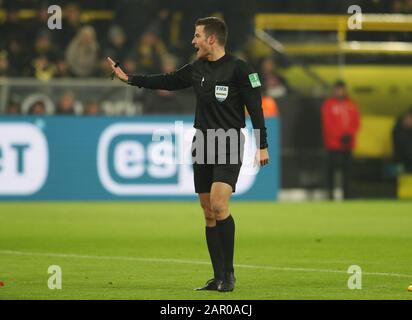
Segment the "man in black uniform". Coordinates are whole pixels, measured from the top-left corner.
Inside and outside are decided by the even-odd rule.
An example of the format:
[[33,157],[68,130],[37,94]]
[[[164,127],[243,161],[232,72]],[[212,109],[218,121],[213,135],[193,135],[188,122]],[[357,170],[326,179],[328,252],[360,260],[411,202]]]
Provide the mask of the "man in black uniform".
[[[152,75],[126,75],[110,57],[106,58],[117,78],[131,85],[152,89],[176,90],[193,87],[197,98],[194,127],[196,131],[192,146],[192,154],[195,190],[199,197],[206,221],[206,240],[214,272],[214,278],[206,282],[204,286],[195,290],[217,290],[221,292],[233,291],[235,282],[233,263],[235,225],[228,206],[231,195],[235,188],[242,162],[244,137],[240,131],[245,125],[245,105],[251,118],[258,147],[256,162],[262,166],[268,163],[269,159],[267,147],[266,131],[261,103],[260,84],[258,75],[243,61],[225,52],[227,29],[224,21],[215,17],[208,17],[197,20],[195,27],[195,32],[192,44],[196,50],[196,61],[183,67],[172,73]],[[237,139],[233,145],[232,137]]]

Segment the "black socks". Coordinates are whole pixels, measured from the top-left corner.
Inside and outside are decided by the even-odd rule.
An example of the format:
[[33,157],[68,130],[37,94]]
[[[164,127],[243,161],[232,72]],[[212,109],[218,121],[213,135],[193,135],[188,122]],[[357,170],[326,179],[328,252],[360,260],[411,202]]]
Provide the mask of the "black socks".
[[222,280],[223,278],[224,263],[223,254],[220,238],[217,226],[211,227],[206,226],[206,236],[207,244],[214,272],[214,278]]
[[233,262],[234,256],[234,248],[235,226],[233,217],[230,214],[225,220],[217,220],[215,228],[206,226],[206,240],[214,272],[214,277],[217,279],[223,279],[225,273],[234,272]]
[[233,217],[230,214],[226,219],[222,220],[217,220],[216,222],[222,249],[224,258],[224,264],[223,268],[225,273],[230,272],[234,272],[233,262],[234,252],[235,225]]

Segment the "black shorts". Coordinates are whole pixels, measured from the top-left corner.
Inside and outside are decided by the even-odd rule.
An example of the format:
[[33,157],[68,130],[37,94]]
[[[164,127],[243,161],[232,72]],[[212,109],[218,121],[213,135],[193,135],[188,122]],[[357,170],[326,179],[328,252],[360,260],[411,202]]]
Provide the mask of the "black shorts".
[[[196,193],[209,193],[213,182],[223,182],[229,184],[235,193],[236,186],[243,160],[243,153],[245,138],[240,129],[237,129],[237,137],[235,141],[233,137],[231,142],[229,138],[223,139],[215,138],[213,143],[213,139],[208,138],[207,133],[197,129],[192,144],[192,159],[194,175],[194,184]],[[194,143],[200,139],[199,134],[203,134],[204,149],[199,148],[199,144]],[[203,154],[198,154],[199,150],[203,150]]]

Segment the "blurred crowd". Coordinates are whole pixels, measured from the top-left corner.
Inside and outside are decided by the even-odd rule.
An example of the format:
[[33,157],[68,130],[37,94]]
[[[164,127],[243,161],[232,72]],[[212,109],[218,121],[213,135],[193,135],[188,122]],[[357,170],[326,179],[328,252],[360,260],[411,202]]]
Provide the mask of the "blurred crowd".
[[[191,1],[179,0],[122,0],[114,1],[104,0],[70,1],[56,0],[0,0],[0,8],[5,13],[0,23],[0,76],[17,77],[34,77],[41,80],[65,77],[107,77],[109,71],[104,60],[105,56],[111,56],[118,60],[126,71],[130,73],[140,72],[145,73],[161,72],[172,56],[178,66],[192,59],[193,49],[190,43],[193,33],[193,25],[198,17],[210,15],[220,15],[225,19],[229,27],[228,50],[246,58],[258,68],[267,68],[266,61],[257,61],[252,52],[246,49],[253,31],[253,19],[256,12],[287,12],[346,13],[351,1],[339,1],[293,0],[287,1],[207,0],[197,1],[195,6]],[[362,0],[357,3],[368,12],[412,13],[412,0]],[[49,16],[47,9],[52,4],[60,5],[63,11],[63,29],[48,30],[47,23]],[[93,19],[83,14],[91,10],[107,10],[115,14],[112,19]],[[36,12],[35,16],[28,18],[19,14],[21,9],[30,9]],[[389,34],[395,40],[399,40],[395,34]]]
[[[173,1],[155,0],[147,1],[137,0],[60,2],[63,13],[62,29],[48,30],[49,14],[47,10],[50,4],[59,4],[59,1],[39,1],[35,0],[19,1],[4,1],[0,0],[0,4],[5,13],[5,19],[0,25],[0,76],[19,77],[33,77],[43,80],[62,77],[103,77],[109,74],[104,58],[110,55],[118,60],[127,72],[153,73],[162,71],[172,55],[179,65],[190,60],[193,50],[190,44],[195,20],[199,17],[214,14],[223,16],[232,29],[237,31],[231,34],[228,46],[231,51],[240,50],[251,30],[254,11],[245,0],[237,1],[237,7],[229,6],[233,2],[203,1],[194,7],[186,1]],[[82,14],[87,10],[103,10],[108,10],[114,13],[113,19],[97,19],[89,20]],[[19,10],[32,8],[37,14],[32,18],[22,18]]]
[[[193,60],[194,52],[191,42],[193,36],[194,24],[198,17],[216,15],[223,17],[228,25],[230,34],[227,45],[228,51],[236,54],[252,62],[260,73],[269,97],[285,96],[287,89],[285,81],[279,74],[277,61],[272,56],[256,58],[248,55],[251,50],[244,50],[253,32],[253,18],[258,9],[257,4],[251,4],[246,0],[230,1],[219,1],[213,0],[199,1],[195,7],[187,1],[145,0],[93,1],[48,1],[28,0],[0,1],[0,7],[5,13],[4,21],[0,22],[0,77],[30,77],[45,81],[60,78],[109,78],[110,70],[105,60],[108,55],[117,60],[127,73],[149,73],[170,72],[182,65]],[[158,91],[145,93],[143,102],[147,106],[156,105],[159,113],[170,112],[179,112],[181,103],[174,93]],[[41,100],[27,110],[21,110],[17,101],[10,101],[5,111],[9,114],[23,113],[36,114],[50,114]],[[47,8],[52,4],[60,5],[63,12],[62,29],[49,30],[47,22],[50,16]],[[86,19],[84,13],[94,10],[107,10],[114,13],[113,19]],[[65,101],[64,94],[52,114],[76,114],[73,107],[61,109],[61,100]],[[22,9],[32,9],[37,14],[31,18],[22,18],[20,13]],[[101,107],[95,102],[89,114],[101,114]],[[274,113],[274,101],[268,100],[268,114]],[[81,114],[86,113],[89,108],[83,105]],[[68,92],[69,100],[75,100],[72,92]],[[153,109],[148,107],[149,113]]]
[[6,114],[11,115],[18,115],[23,114],[40,116],[49,114],[66,115],[74,115],[78,114],[79,104],[81,108],[81,115],[91,115],[93,116],[102,115],[103,113],[101,106],[97,101],[93,100],[86,101],[85,103],[81,103],[77,101],[75,95],[70,91],[65,91],[59,98],[56,106],[55,111],[53,106],[49,104],[45,101],[41,99],[33,101],[28,108],[28,110],[22,110],[21,104],[14,100],[11,100],[8,104],[6,108]]
[[[276,114],[276,104],[274,99],[284,96],[292,90],[279,71],[285,63],[284,58],[271,53],[266,56],[254,55],[253,18],[257,12],[267,12],[346,13],[351,1],[292,0],[288,1],[208,0],[197,1],[195,6],[192,1],[180,0],[87,0],[83,1],[69,0],[0,0],[0,8],[4,13],[0,18],[0,77],[30,77],[45,81],[60,78],[109,78],[110,71],[105,59],[108,56],[116,59],[127,73],[149,73],[170,72],[193,59],[194,50],[191,45],[194,24],[197,18],[210,15],[223,16],[229,27],[227,50],[249,61],[259,73],[263,84],[264,110],[267,114]],[[180,111],[183,104],[178,97],[179,93],[157,91],[144,94],[143,103],[149,108],[153,104],[159,113]],[[412,13],[412,0],[362,0],[357,3],[363,8],[368,8],[368,12]],[[62,29],[49,30],[47,22],[50,16],[48,9],[49,5],[59,5],[63,12]],[[75,107],[61,107],[65,101],[76,100],[73,92],[68,92],[60,97],[53,114],[76,114]],[[22,113],[50,114],[43,101],[40,101]],[[98,114],[102,112],[98,102],[87,103],[81,107],[81,113]],[[114,17],[101,19],[86,15],[95,10],[107,10]],[[21,111],[17,101],[9,101],[5,112],[15,114]],[[21,14],[24,8],[35,12],[34,16],[28,17]]]

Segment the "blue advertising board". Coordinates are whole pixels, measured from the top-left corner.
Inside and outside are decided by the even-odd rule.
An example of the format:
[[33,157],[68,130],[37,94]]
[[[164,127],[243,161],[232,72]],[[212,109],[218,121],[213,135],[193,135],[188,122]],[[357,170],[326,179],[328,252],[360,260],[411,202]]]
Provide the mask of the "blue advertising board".
[[[194,199],[193,174],[190,155],[192,138],[194,133],[192,116],[145,116],[132,118],[128,117],[43,117],[25,116],[23,117],[0,117],[0,200],[125,200],[148,199]],[[244,130],[246,141],[243,164],[234,198],[248,200],[277,200],[280,176],[279,167],[279,119],[270,117],[266,122],[269,144],[270,164],[261,168],[252,165],[256,149],[250,120]]]

